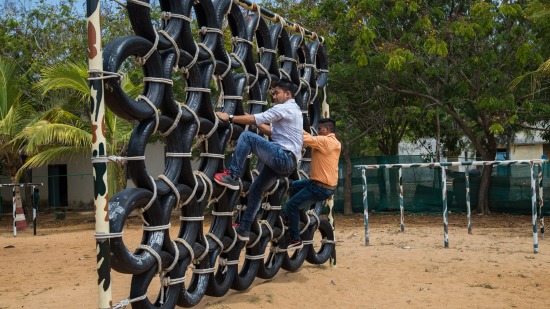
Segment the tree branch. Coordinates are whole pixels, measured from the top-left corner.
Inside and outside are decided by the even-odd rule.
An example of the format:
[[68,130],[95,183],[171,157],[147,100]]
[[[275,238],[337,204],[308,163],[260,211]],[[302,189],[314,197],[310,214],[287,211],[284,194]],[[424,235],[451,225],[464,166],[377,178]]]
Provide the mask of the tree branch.
[[379,85],[384,88],[391,91],[405,95],[418,97],[422,98],[443,109],[448,114],[453,118],[460,127],[464,133],[471,141],[475,149],[479,152],[482,157],[487,158],[487,153],[486,149],[482,146],[480,141],[477,138],[475,134],[471,129],[451,106],[444,105],[437,99],[432,96],[413,91],[396,88],[392,88],[385,85]]

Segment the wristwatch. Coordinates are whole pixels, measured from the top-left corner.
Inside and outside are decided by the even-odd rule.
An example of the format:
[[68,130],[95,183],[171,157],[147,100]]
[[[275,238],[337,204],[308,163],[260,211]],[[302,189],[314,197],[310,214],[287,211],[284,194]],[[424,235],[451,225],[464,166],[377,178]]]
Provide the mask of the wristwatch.
[[233,123],[233,121],[234,115],[230,114],[228,117],[229,123]]

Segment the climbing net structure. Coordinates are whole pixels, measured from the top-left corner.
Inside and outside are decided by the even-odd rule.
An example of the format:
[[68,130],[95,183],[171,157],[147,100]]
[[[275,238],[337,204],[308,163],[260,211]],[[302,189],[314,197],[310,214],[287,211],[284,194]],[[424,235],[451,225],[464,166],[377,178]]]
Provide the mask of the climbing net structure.
[[[248,188],[261,169],[261,162],[256,165],[248,164],[240,190],[227,190],[212,181],[215,173],[223,169],[226,151],[242,132],[248,130],[257,132],[256,128],[220,122],[214,113],[218,110],[236,115],[261,113],[269,106],[270,83],[279,79],[288,79],[298,87],[295,98],[303,113],[304,129],[310,131],[328,110],[326,103],[327,57],[323,38],[251,2],[226,0],[160,0],[161,22],[157,24],[151,19],[153,6],[146,0],[127,0],[126,9],[135,35],[115,38],[104,46],[101,64],[95,55],[101,55],[99,26],[92,21],[99,8],[99,2],[88,0],[90,63],[90,75],[95,143],[93,158],[96,192],[96,210],[102,197],[108,202],[108,232],[95,230],[98,247],[98,268],[100,291],[110,290],[110,269],[133,276],[129,297],[113,307],[123,307],[129,304],[136,308],[190,306],[198,304],[204,295],[223,296],[231,289],[244,290],[250,287],[256,277],[267,279],[274,277],[281,268],[292,271],[299,269],[305,260],[318,264],[325,263],[334,253],[334,232],[328,220],[319,216],[324,203],[318,203],[302,215],[302,236],[305,248],[295,251],[279,250],[278,243],[284,236],[285,226],[279,215],[282,200],[292,180],[309,176],[310,151],[304,148],[304,156],[294,174],[278,180],[264,195],[261,214],[253,226],[250,240],[246,245],[238,241],[232,224],[246,205]],[[101,137],[103,116],[100,111],[102,101],[117,115],[136,124],[132,133],[125,158],[107,156]],[[108,198],[104,181],[107,161],[124,160],[135,187],[126,189]],[[145,159],[145,150],[152,138],[165,141],[165,171],[156,177],[148,172]],[[132,253],[125,244],[123,235],[126,220],[132,211],[138,211],[143,221],[142,243]],[[142,68],[144,88],[141,94],[135,98],[129,97],[121,84],[122,72],[129,64]],[[179,233],[170,236],[170,217],[175,208],[181,210]],[[150,283],[157,274],[160,279],[160,289],[155,300],[148,299]],[[209,209],[213,217],[208,231],[203,230],[204,212]],[[191,160],[197,156],[201,157],[198,169],[193,169]],[[251,156],[248,163],[257,161]]]

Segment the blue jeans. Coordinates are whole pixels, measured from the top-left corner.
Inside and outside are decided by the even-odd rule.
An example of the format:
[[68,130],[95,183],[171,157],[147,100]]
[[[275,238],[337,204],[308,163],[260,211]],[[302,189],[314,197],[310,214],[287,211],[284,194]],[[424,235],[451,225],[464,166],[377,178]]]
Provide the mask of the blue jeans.
[[287,215],[289,222],[289,230],[290,238],[296,240],[300,239],[300,229],[299,225],[300,221],[300,211],[304,206],[308,207],[313,204],[327,199],[329,197],[334,194],[334,190],[330,190],[313,184],[310,179],[305,179],[301,180],[293,181],[291,188],[291,198],[287,201],[285,214]]
[[257,156],[259,161],[263,162],[264,166],[259,174],[250,186],[247,205],[239,224],[239,229],[245,231],[249,231],[259,209],[263,194],[268,189],[274,184],[279,177],[289,175],[294,169],[293,155],[284,151],[282,148],[272,143],[259,135],[246,130],[239,137],[235,151],[232,158],[231,164],[228,169],[233,176],[241,177],[247,156],[252,152]]

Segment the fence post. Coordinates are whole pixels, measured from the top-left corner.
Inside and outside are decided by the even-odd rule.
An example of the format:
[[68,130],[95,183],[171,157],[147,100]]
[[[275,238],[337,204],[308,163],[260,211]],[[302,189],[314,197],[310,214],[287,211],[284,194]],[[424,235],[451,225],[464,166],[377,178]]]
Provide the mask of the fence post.
[[471,215],[470,194],[470,186],[469,165],[466,165],[465,174],[465,187],[467,214],[468,234],[472,234],[472,226]]
[[399,186],[399,192],[400,212],[400,220],[401,232],[404,232],[405,227],[404,224],[404,208],[403,191],[403,187],[402,168],[400,167],[398,168]]
[[36,228],[37,220],[37,210],[38,204],[37,206],[37,201],[35,201],[35,193],[36,187],[37,186],[33,185],[31,187],[32,192],[31,195],[31,201],[33,217],[33,235],[36,236],[36,232],[37,226]]
[[540,219],[539,217],[540,231],[540,235],[542,239],[544,236],[544,224],[543,203],[543,168],[542,163],[538,165],[538,171],[539,191],[539,211]]
[[536,179],[534,171],[534,164],[532,160],[528,163],[530,164],[531,180],[531,191],[532,213],[532,217],[533,235],[534,249],[534,253],[538,253],[538,245],[537,224],[537,209],[536,190],[536,186],[535,181]]
[[448,217],[447,198],[446,177],[446,170],[444,166],[441,166],[442,174],[441,178],[442,184],[441,188],[442,190],[442,199],[443,213],[444,235],[444,247],[447,248],[449,247],[448,228]]
[[16,208],[17,210],[16,203],[16,196],[15,185],[12,189],[12,197],[13,215],[13,232],[14,238],[17,234],[17,228],[16,224],[18,217],[17,219]]
[[365,246],[367,246],[370,244],[369,233],[368,212],[368,206],[367,187],[366,168],[362,168],[363,189],[363,198],[364,214],[365,234]]

